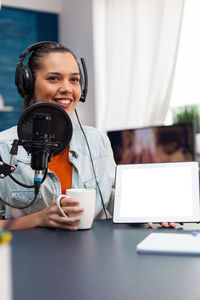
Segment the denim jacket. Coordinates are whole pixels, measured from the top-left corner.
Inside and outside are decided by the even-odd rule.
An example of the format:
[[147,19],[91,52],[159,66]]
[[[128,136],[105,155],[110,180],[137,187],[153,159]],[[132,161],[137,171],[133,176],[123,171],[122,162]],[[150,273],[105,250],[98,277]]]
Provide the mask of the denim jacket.
[[[103,133],[92,127],[87,126],[83,126],[92,155],[96,176],[102,195],[105,206],[112,206],[113,196],[112,190],[115,172],[115,164],[112,151],[108,137]],[[70,144],[69,159],[73,166],[72,181],[72,188],[95,188],[97,193],[95,217],[99,215],[102,209],[102,204],[98,188],[97,188],[87,145],[83,134],[79,126],[75,125],[73,128],[73,135]],[[22,209],[21,215],[27,215],[38,211],[49,205],[57,196],[61,194],[61,185],[56,175],[52,171],[48,170],[45,181],[42,183],[39,194],[35,203],[28,208]],[[3,179],[0,179],[0,199],[5,199],[5,201],[19,206],[20,205],[26,204],[33,200],[34,196],[34,188],[25,188],[17,184],[8,176]],[[12,176],[16,178],[19,181],[27,185],[33,185],[34,171],[30,168],[31,157],[21,145],[18,150],[18,154],[15,158],[14,163],[17,167]],[[10,164],[10,151],[11,145],[14,139],[18,139],[17,131],[17,127],[13,127],[0,133],[0,155],[4,162]],[[0,218],[11,218],[11,208],[0,201]]]

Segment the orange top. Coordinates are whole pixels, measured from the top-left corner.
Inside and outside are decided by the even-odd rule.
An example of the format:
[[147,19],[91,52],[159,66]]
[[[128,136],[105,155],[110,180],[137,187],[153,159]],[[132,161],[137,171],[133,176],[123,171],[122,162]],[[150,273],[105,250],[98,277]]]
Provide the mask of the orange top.
[[63,195],[64,194],[66,194],[66,189],[67,189],[71,188],[72,180],[72,171],[73,167],[69,160],[68,156],[69,152],[69,147],[67,147],[64,151],[53,157],[51,161],[48,165],[48,168],[56,174],[60,182]]

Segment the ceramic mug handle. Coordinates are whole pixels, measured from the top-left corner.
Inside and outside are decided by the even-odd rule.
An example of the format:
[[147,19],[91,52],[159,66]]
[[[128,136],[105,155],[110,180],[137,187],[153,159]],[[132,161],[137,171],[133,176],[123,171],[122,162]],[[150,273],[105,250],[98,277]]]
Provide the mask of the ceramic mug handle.
[[62,194],[60,195],[56,198],[56,204],[60,213],[61,215],[62,213],[62,216],[69,218],[69,216],[65,214],[63,210],[60,205],[60,200],[64,197],[65,197],[67,196]]

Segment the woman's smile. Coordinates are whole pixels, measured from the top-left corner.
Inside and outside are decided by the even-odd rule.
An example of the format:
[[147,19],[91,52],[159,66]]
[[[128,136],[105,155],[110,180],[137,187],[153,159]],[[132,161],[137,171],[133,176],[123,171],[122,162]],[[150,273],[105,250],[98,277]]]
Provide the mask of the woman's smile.
[[72,104],[73,100],[74,99],[59,97],[61,98],[55,98],[54,97],[53,102],[64,109],[67,109],[65,110],[69,109],[71,104]]
[[54,103],[63,108],[69,115],[73,112],[80,98],[81,94],[80,79],[79,68],[77,63],[75,59],[71,53],[49,53],[43,60],[43,64],[41,68],[37,70],[34,88],[34,102],[49,102]]

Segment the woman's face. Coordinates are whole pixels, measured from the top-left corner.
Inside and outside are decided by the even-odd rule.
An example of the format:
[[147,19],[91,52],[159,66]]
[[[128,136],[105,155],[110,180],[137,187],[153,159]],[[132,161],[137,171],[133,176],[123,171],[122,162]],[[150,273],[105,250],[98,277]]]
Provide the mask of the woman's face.
[[45,56],[41,59],[42,65],[40,69],[36,71],[35,78],[33,99],[35,103],[42,102],[47,102],[56,104],[61,107],[69,114],[73,112],[81,96],[80,77],[79,69],[76,61],[72,54],[67,52],[62,53],[58,52],[50,53]]

